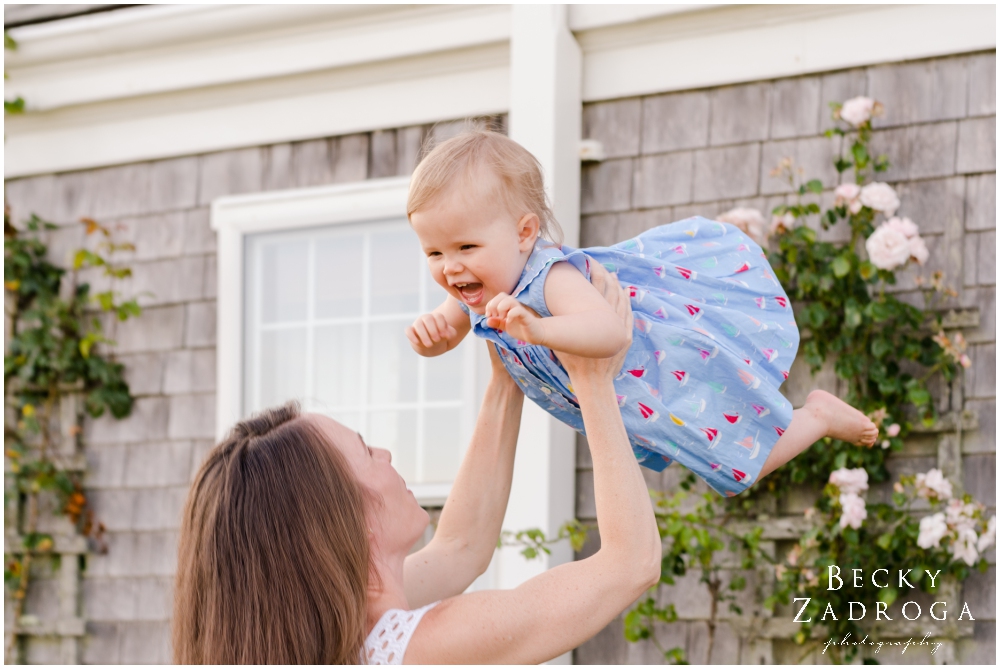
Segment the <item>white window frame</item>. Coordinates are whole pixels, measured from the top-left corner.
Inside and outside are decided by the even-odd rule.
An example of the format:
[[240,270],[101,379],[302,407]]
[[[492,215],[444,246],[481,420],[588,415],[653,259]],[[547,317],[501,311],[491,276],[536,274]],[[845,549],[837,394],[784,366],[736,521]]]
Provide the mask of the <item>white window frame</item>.
[[[221,440],[233,424],[244,417],[245,290],[244,267],[247,235],[372,222],[406,217],[406,201],[410,177],[393,177],[346,184],[222,197],[213,201],[211,209],[211,226],[218,232],[217,371],[216,438]],[[451,490],[451,483],[415,484],[409,485],[418,501],[425,506],[440,506]],[[489,362],[484,350],[467,371],[472,378],[464,380],[477,390],[475,401],[482,395],[480,368],[485,365],[488,370]]]

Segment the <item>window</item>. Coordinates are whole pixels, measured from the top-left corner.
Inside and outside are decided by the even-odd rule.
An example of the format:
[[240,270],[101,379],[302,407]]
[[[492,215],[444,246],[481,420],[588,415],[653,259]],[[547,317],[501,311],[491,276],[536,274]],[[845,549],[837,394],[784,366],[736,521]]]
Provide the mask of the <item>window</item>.
[[[319,188],[324,192],[305,197],[306,190],[257,195],[223,200],[212,218],[244,220],[240,258],[241,327],[240,384],[232,389],[240,399],[237,418],[297,398],[305,410],[326,414],[361,433],[369,444],[389,449],[395,466],[422,504],[437,504],[445,499],[471,435],[481,393],[477,386],[476,366],[489,364],[484,347],[471,335],[455,350],[433,359],[414,354],[403,331],[415,317],[436,307],[447,295],[431,278],[417,240],[402,211],[391,206],[357,207],[357,195],[367,190],[371,204],[379,200],[379,183]],[[382,198],[392,200],[401,186],[405,202],[405,182],[381,184]],[[261,201],[269,197],[283,200],[281,206]],[[220,292],[220,344],[224,324]],[[266,223],[269,210],[281,218]],[[353,200],[351,207],[332,206]],[[297,208],[311,212],[305,218]],[[220,277],[224,262],[220,252]]]

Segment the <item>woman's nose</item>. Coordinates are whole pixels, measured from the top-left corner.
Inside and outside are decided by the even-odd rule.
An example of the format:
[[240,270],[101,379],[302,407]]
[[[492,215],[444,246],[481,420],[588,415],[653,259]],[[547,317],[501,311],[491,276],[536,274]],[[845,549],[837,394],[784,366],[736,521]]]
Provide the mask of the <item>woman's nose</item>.
[[387,460],[388,460],[390,464],[392,460],[392,455],[390,451],[386,449],[376,449],[378,450],[385,456]]

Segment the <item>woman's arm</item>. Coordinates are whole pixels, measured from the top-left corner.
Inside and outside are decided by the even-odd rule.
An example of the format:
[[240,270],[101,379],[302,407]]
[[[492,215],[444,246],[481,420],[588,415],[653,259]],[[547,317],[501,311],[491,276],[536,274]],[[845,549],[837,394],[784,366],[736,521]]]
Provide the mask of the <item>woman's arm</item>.
[[574,267],[566,262],[559,262],[551,267],[545,281],[544,292],[545,302],[552,316],[543,318],[511,296],[504,294],[494,297],[486,307],[487,326],[509,331],[511,335],[529,343],[545,346],[553,350],[590,358],[608,358],[622,350],[630,333],[625,332],[622,320],[590,282]]
[[462,309],[454,297],[448,296],[445,301],[431,312],[418,317],[405,331],[414,351],[420,355],[427,357],[434,357],[453,349],[461,342],[471,329],[469,317]]
[[404,585],[409,605],[415,607],[462,593],[488,566],[496,547],[510,492],[514,458],[524,395],[502,365],[493,343],[487,343],[492,364],[492,375],[481,406],[473,436],[441,515],[436,532],[427,546],[406,558],[404,569]]
[[[590,558],[556,567],[509,591],[489,591],[464,594],[445,601],[429,611],[414,634],[403,661],[407,663],[539,663],[569,651],[596,634],[659,579],[661,544],[646,485],[631,449],[618,407],[612,382],[624,359],[625,351],[611,359],[594,359],[558,354],[570,376],[581,408],[594,463],[595,498],[601,534],[601,548]],[[603,271],[594,273],[595,286],[602,288],[609,284],[615,289],[610,300],[631,334],[631,314],[628,298],[618,289],[617,282]]]

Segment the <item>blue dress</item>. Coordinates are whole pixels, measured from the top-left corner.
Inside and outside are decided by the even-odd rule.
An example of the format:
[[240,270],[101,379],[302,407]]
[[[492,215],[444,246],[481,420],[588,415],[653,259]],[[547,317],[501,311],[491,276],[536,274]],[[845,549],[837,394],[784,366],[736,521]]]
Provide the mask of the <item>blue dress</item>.
[[[735,226],[697,216],[653,229],[613,246],[578,250],[539,239],[512,295],[544,317],[552,316],[544,301],[544,282],[553,262],[568,261],[590,279],[590,262],[601,262],[630,293],[634,319],[633,341],[615,385],[619,406],[634,453],[641,465],[660,472],[675,460],[696,474],[718,493],[734,497],[755,482],[767,456],[792,419],[792,407],[779,391],[798,350],[799,334],[789,301],[759,246]],[[580,410],[566,371],[549,348],[526,343],[487,326],[485,317],[468,311],[475,335],[493,341],[508,371],[531,400],[581,433],[585,433]]]

